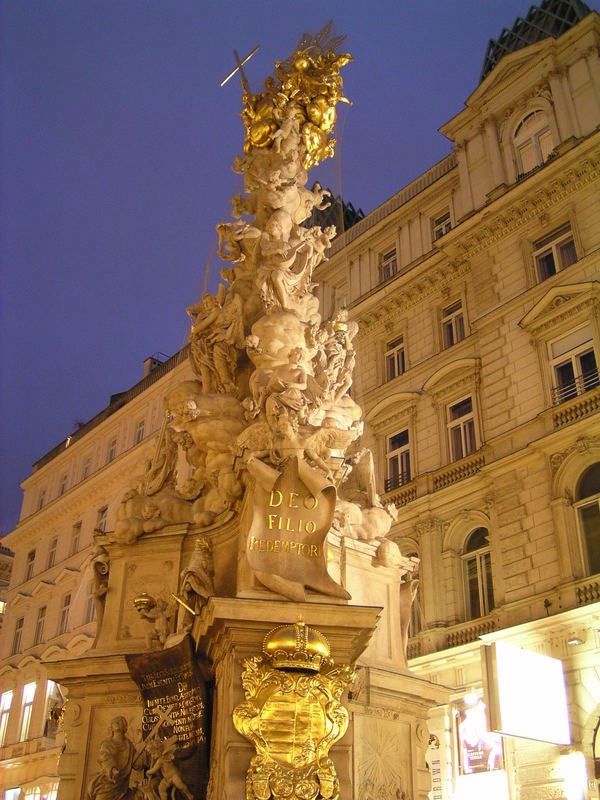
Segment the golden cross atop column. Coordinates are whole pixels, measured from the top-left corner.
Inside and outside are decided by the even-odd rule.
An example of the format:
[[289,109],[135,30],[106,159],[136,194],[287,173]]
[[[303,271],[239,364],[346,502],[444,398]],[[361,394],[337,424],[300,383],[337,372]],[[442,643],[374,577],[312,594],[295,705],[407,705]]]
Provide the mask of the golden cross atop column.
[[239,56],[236,50],[232,51],[237,65],[220,84],[221,88],[239,71],[244,94],[249,95],[251,94],[249,86],[243,69],[243,65],[248,62],[251,57],[258,51],[260,45],[257,45],[241,62]]

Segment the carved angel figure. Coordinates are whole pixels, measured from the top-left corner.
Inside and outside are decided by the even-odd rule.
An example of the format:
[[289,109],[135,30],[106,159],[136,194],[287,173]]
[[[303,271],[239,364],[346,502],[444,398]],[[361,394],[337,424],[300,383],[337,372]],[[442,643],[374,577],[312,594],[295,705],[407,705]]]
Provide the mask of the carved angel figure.
[[133,743],[127,736],[128,725],[126,719],[122,716],[115,716],[110,723],[111,736],[100,743],[98,762],[100,766],[100,770],[89,782],[85,796],[86,800],[127,800],[132,796],[129,787],[129,779],[135,757],[135,748]]

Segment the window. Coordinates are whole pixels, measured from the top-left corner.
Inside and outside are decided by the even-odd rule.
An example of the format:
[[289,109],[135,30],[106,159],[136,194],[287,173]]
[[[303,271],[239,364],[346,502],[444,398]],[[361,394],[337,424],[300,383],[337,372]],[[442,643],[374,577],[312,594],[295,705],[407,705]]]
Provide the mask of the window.
[[24,617],[20,617],[16,619],[12,645],[11,650],[11,655],[14,655],[20,652],[21,645],[22,633],[24,621]]
[[552,397],[553,405],[557,405],[578,395],[582,394],[599,385],[597,362],[592,340],[592,330],[590,325],[586,325],[549,344],[553,380]]
[[59,496],[61,496],[65,493],[67,485],[67,474],[64,474],[61,479],[59,487]]
[[30,580],[33,574],[36,552],[34,548],[33,550],[29,551],[27,555],[26,567],[25,576],[25,581]]
[[80,544],[81,522],[78,522],[73,525],[72,531],[71,544],[71,555],[72,555],[78,552]]
[[3,692],[0,698],[0,747],[5,745],[6,735],[9,715],[13,697],[13,691],[9,691]]
[[600,463],[596,463],[587,469],[582,476],[577,489],[575,507],[577,511],[583,546],[586,570],[589,575],[595,575],[600,573]]
[[474,452],[477,448],[476,443],[474,418],[472,398],[468,397],[448,407],[448,428],[450,455],[452,461],[456,461]]
[[524,175],[547,161],[554,147],[553,139],[546,113],[539,109],[526,115],[516,128],[514,136],[514,144],[517,158],[519,175]]
[[380,271],[379,278],[380,282],[387,280],[397,273],[397,259],[396,250],[395,248],[381,255],[380,260],[379,273]]
[[533,254],[539,281],[543,281],[576,262],[577,256],[571,226],[567,225],[538,241],[534,245]]
[[50,542],[48,551],[47,566],[47,570],[54,566],[55,562],[57,545],[57,537],[54,537]]
[[26,684],[23,688],[23,693],[20,730],[19,737],[20,742],[25,741],[29,736],[29,730],[31,721],[32,709],[36,688],[36,682]]
[[65,633],[67,631],[70,605],[71,601],[71,594],[69,593],[64,596],[61,607],[58,635]]
[[143,440],[144,436],[144,431],[145,421],[142,419],[137,422],[135,430],[134,444],[138,444]]
[[40,492],[40,493],[38,501],[38,510],[39,510],[44,506],[46,493],[45,489]]
[[44,717],[45,721],[44,726],[43,736],[54,740],[58,731],[60,715],[64,703],[64,699],[59,686],[52,680],[47,680],[45,712]]
[[93,582],[90,581],[88,585],[85,613],[84,620],[84,624],[90,623],[94,621],[96,617],[96,609],[94,599],[93,588]]
[[464,318],[462,306],[462,301],[459,300],[442,309],[442,317],[441,321],[442,327],[442,343],[444,349],[449,347],[461,341],[465,338],[465,333]]
[[115,437],[110,443],[108,451],[107,459],[107,463],[109,463],[114,459],[116,455],[117,445],[117,440]]
[[386,379],[389,381],[405,372],[405,354],[403,337],[401,336],[387,343],[385,356],[386,368]]
[[451,230],[451,223],[449,210],[444,214],[433,220],[433,240],[436,241]]
[[91,457],[89,457],[85,459],[83,466],[82,476],[82,480],[86,479],[89,476],[91,468]]
[[43,640],[45,619],[46,617],[46,605],[39,607],[35,631],[33,645],[39,645]]
[[98,510],[97,515],[96,531],[105,532],[106,527],[108,507],[104,506]]
[[334,286],[333,299],[334,306],[333,311],[337,309],[345,308],[347,305],[347,285],[345,281],[339,285]]
[[387,438],[386,466],[387,476],[385,482],[385,491],[388,492],[406,483],[410,482],[411,478],[410,463],[409,438],[410,437],[407,429]]
[[494,601],[489,540],[489,535],[487,529],[482,527],[477,529],[471,533],[467,540],[463,557],[465,584],[466,593],[467,617],[473,619],[489,614],[494,608]]

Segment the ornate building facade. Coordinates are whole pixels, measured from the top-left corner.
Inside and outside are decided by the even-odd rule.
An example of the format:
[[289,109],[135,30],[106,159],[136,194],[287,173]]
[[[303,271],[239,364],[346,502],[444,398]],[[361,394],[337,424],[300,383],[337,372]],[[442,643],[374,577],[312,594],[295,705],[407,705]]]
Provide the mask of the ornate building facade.
[[[409,667],[415,675],[451,688],[451,702],[431,710],[429,759],[433,800],[475,796],[538,798],[573,796],[595,797],[594,744],[600,712],[600,380],[600,194],[600,18],[590,13],[553,36],[496,55],[465,108],[440,129],[453,143],[452,153],[333,241],[328,261],[316,270],[323,317],[344,303],[360,326],[353,397],[365,411],[365,443],[375,452],[379,494],[400,511],[390,533],[405,554],[420,558],[420,588],[409,641]],[[148,363],[148,374],[128,392],[113,397],[106,409],[40,460],[23,484],[24,496],[20,525],[2,541],[16,553],[2,631],[0,661],[0,790],[3,800],[55,798],[56,762],[62,746],[56,711],[63,703],[60,687],[48,679],[43,661],[84,654],[94,642],[93,531],[114,529],[118,504],[142,462],[153,455],[164,417],[164,397],[177,383],[192,376],[184,350],[165,363]],[[570,749],[505,736],[485,769],[477,770],[460,729],[484,691],[480,646],[504,640],[561,659],[565,668],[572,742]],[[369,742],[378,770],[385,775],[387,752],[397,755],[391,743]]]

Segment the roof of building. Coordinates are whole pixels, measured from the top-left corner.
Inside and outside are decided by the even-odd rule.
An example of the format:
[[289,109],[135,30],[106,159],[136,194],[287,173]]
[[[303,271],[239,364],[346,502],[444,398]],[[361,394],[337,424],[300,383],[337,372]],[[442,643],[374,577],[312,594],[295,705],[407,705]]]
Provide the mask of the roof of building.
[[557,38],[580,21],[592,11],[582,0],[543,0],[539,6],[532,5],[524,19],[518,16],[511,29],[504,28],[497,39],[490,39],[487,48],[480,78],[480,83],[493,70],[503,56],[550,37]]

